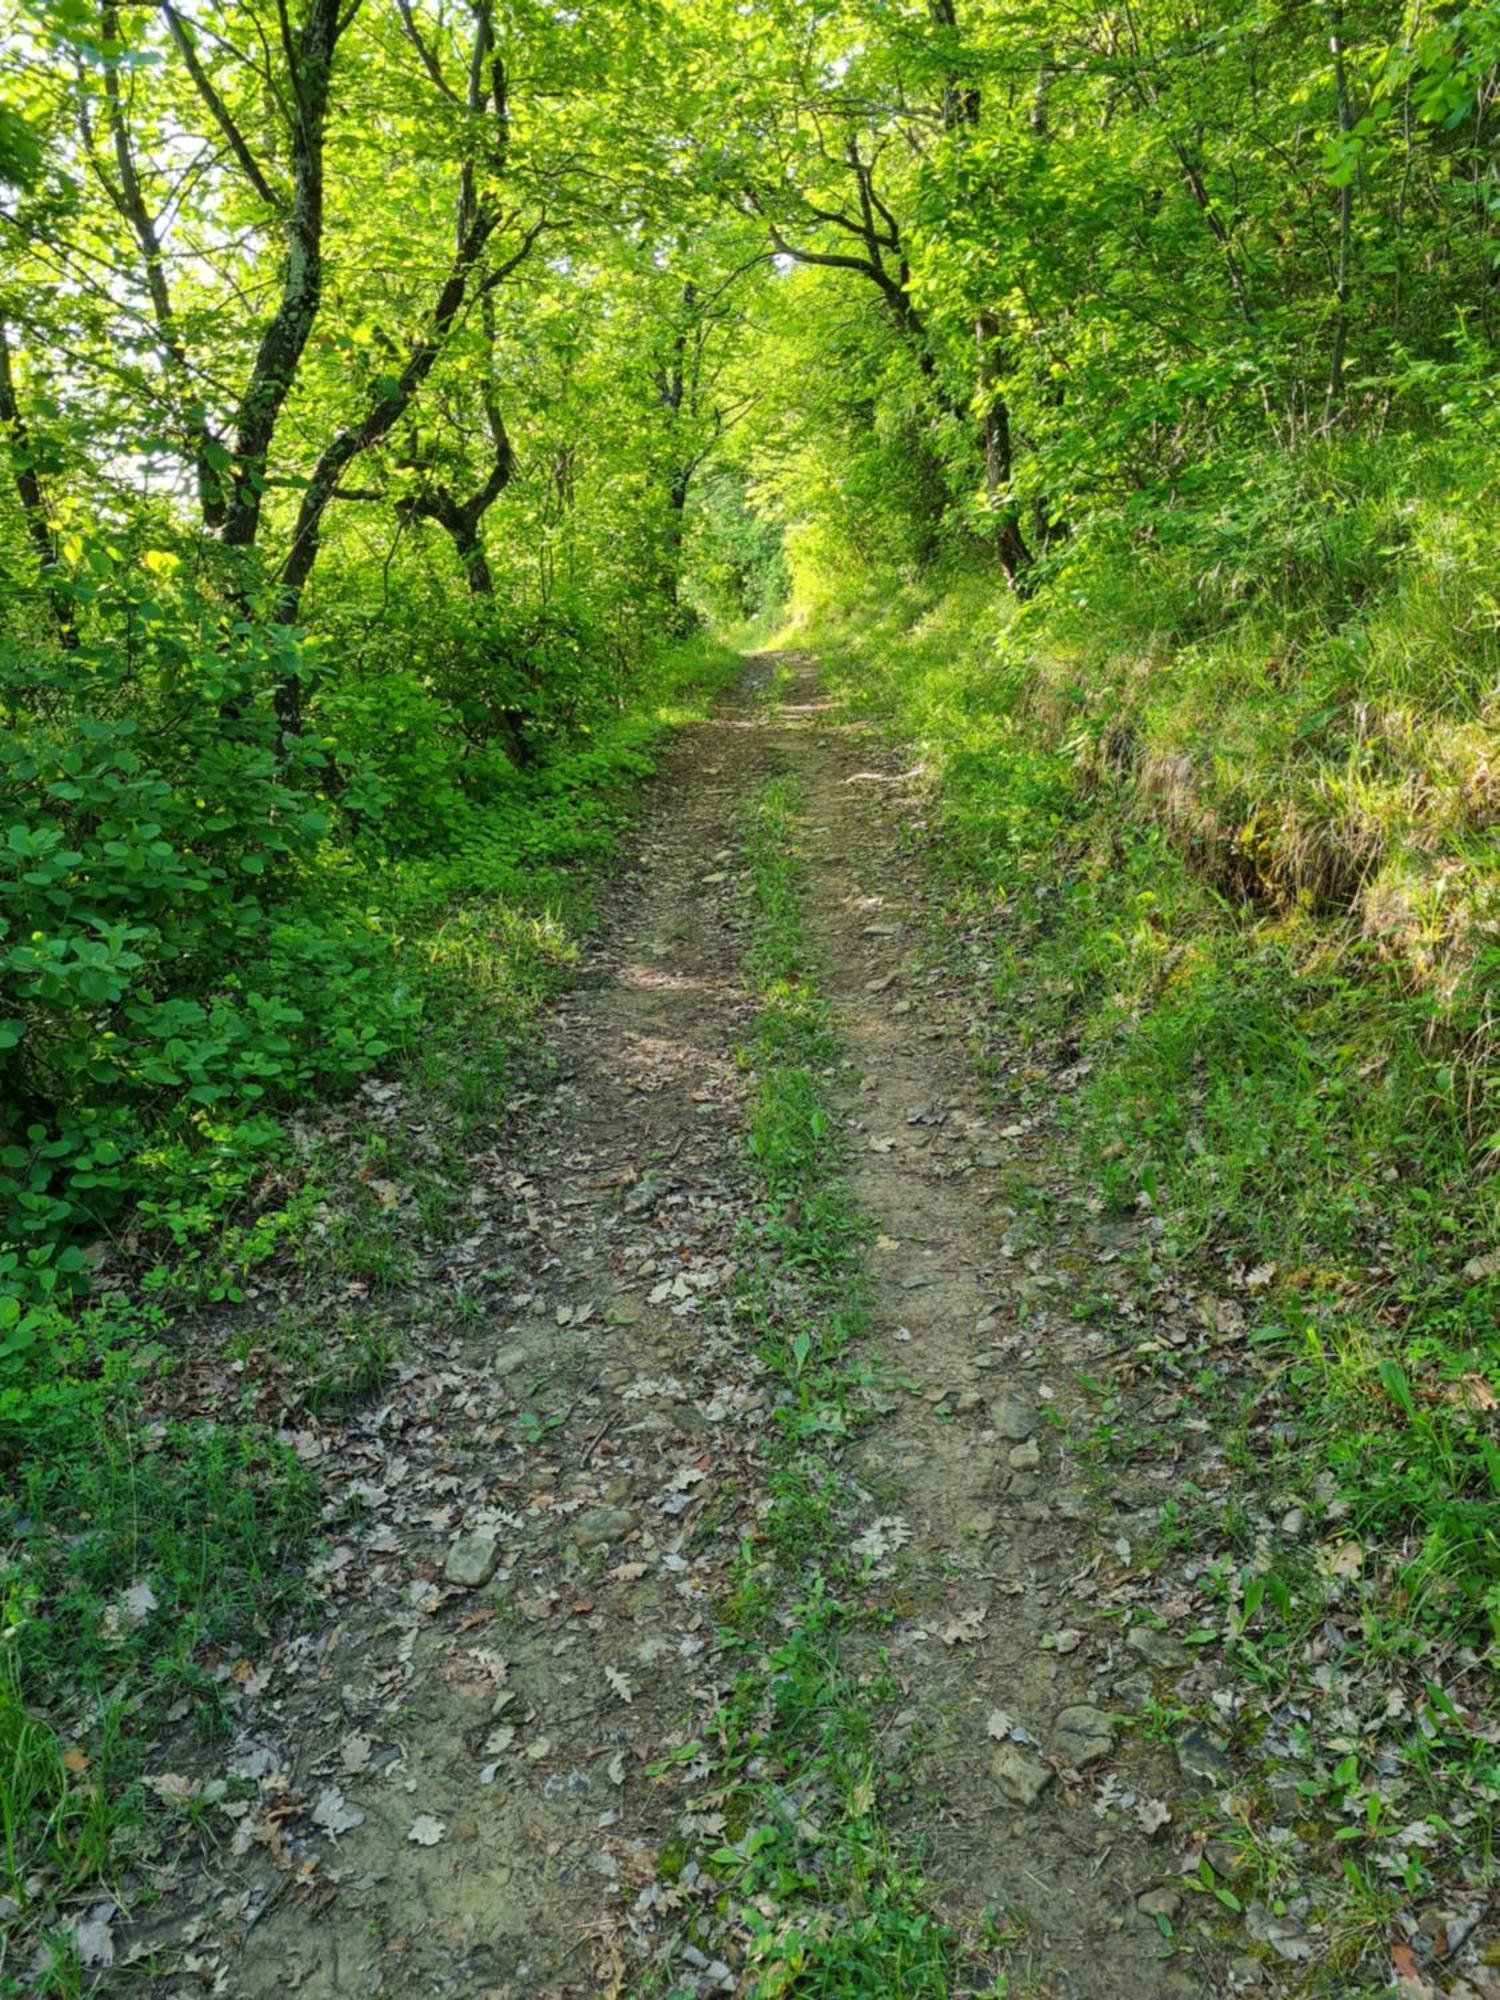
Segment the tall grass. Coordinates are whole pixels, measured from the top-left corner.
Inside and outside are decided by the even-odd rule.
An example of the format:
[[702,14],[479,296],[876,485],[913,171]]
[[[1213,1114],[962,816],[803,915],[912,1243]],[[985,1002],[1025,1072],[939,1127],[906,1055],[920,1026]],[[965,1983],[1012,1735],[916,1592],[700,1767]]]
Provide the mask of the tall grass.
[[995,912],[993,982],[1004,1013],[1037,1043],[1087,1058],[1061,1111],[1087,1182],[1110,1210],[1156,1214],[1159,1262],[1234,1288],[1253,1268],[1252,1326],[1267,1364],[1295,1371],[1298,1427],[1364,1533],[1381,1541],[1410,1619],[1477,1639],[1500,1638],[1500,1462],[1491,1413],[1500,1388],[1495,1016],[1500,802],[1500,490],[1488,461],[1385,444],[1248,460],[1214,492],[1142,524],[1118,518],[1061,555],[1038,595],[1022,607],[972,573],[860,594],[804,576],[798,635],[816,644],[845,698],[920,747],[935,789],[943,858],[961,892]]

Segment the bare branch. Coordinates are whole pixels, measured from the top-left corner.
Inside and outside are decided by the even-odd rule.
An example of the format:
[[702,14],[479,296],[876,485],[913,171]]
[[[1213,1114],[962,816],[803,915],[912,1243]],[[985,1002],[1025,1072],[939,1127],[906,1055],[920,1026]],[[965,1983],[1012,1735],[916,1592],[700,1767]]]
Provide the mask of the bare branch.
[[445,98],[455,106],[462,102],[445,78],[436,54],[425,40],[417,23],[409,0],[397,0],[397,6],[405,36],[410,42],[430,79]]
[[285,200],[270,185],[228,109],[200,60],[184,21],[171,0],[160,0],[161,10],[190,77],[228,144],[257,197],[270,208],[279,212],[285,208]]

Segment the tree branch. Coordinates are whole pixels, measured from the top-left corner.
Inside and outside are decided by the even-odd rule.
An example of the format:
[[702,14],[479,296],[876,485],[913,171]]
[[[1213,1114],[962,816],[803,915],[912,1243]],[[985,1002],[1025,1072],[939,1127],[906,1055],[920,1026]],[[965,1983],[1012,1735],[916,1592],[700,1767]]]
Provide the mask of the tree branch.
[[[116,0],[105,0],[101,10],[101,30],[106,49],[103,72],[106,112],[119,180],[117,185],[101,173],[105,187],[137,244],[160,346],[172,367],[185,383],[191,375],[188,356],[174,312],[156,220],[151,216],[137,169],[119,78],[120,22]],[[203,404],[190,393],[181,416],[195,464],[200,505],[207,525],[217,526],[224,518],[224,503],[218,475],[211,461],[216,447]]]
[[258,198],[274,211],[284,212],[285,199],[271,187],[227,107],[200,60],[184,21],[171,0],[160,0],[161,10],[189,75]]
[[409,0],[396,0],[404,34],[416,52],[428,76],[443,96],[455,106],[462,102],[444,76],[437,57],[424,38],[416,22]]

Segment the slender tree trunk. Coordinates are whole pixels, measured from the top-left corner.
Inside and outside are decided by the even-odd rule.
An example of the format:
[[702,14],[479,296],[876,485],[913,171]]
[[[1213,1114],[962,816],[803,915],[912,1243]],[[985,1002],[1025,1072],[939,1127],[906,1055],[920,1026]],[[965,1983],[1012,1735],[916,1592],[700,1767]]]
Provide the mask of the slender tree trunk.
[[[491,468],[483,484],[461,502],[445,489],[428,490],[411,500],[398,503],[398,511],[437,522],[451,539],[471,596],[480,606],[493,607],[496,595],[495,585],[484,544],[483,525],[487,512],[510,483],[515,467],[515,456],[497,396],[490,385],[485,390],[484,403],[493,449]],[[519,766],[530,762],[532,754],[524,735],[524,711],[517,709],[503,712],[502,727],[507,753]],[[491,340],[494,336],[486,300],[486,321]]]
[[37,556],[41,580],[46,592],[59,643],[69,651],[78,645],[74,608],[60,575],[58,546],[37,468],[30,431],[16,394],[7,327],[0,321],[0,425],[8,439],[13,479],[28,537]]
[[[491,609],[495,601],[494,579],[487,558],[478,524],[468,520],[462,510],[457,510],[449,529],[462,567],[470,594],[479,604]],[[501,712],[501,729],[506,753],[514,764],[523,767],[533,762],[533,754],[524,734],[524,715],[521,709],[507,709]]]
[[1008,491],[1013,469],[1013,447],[1008,403],[998,385],[998,328],[989,313],[979,314],[974,326],[981,392],[984,401],[983,434],[986,492],[994,522],[995,549],[1004,575],[1013,589],[1021,589],[1033,558],[1021,530],[1018,515]]
[[[982,425],[986,494],[993,520],[996,553],[1005,578],[1012,589],[1019,589],[1033,559],[1022,532],[1018,513],[1008,493],[1014,457],[1009,407],[1001,381],[1000,329],[994,315],[985,309],[976,316],[974,331]],[[944,81],[943,122],[948,133],[978,128],[983,104],[978,87],[950,71]],[[929,0],[929,14],[935,26],[956,38],[958,25],[954,0]],[[1040,116],[1045,123],[1045,91],[1039,88]]]
[[[1346,159],[1343,164],[1344,178],[1339,190],[1336,269],[1332,339],[1323,420],[1325,429],[1331,424],[1343,399],[1351,294],[1351,253],[1353,182],[1353,162]],[[1347,139],[1354,125],[1345,58],[1343,0],[1334,0],[1331,17],[1330,48],[1333,58],[1339,134]]]

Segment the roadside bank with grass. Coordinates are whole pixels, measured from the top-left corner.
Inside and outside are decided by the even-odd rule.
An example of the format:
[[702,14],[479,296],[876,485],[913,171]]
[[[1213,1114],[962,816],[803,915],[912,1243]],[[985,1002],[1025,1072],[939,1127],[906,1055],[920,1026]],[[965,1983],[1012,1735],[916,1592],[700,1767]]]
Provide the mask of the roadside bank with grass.
[[[1290,1817],[1325,1849],[1352,1931],[1379,1929],[1443,1882],[1479,1882],[1489,1862],[1500,1790],[1493,1689],[1500,1625],[1500,1351],[1495,1344],[1500,1206],[1495,1147],[1495,846],[1483,775],[1492,738],[1493,632],[1452,589],[1463,542],[1434,463],[1415,485],[1359,485],[1348,459],[1319,473],[1307,457],[1258,503],[1185,517],[1147,553],[1087,540],[1025,604],[963,575],[879,589],[811,587],[797,640],[816,645],[846,706],[889,730],[925,799],[916,834],[937,874],[975,995],[973,1055],[1008,1115],[1043,1120],[1058,1138],[1046,1200],[1030,1160],[1012,1194],[1046,1239],[1065,1185],[1094,1233],[1126,1238],[1139,1324],[1125,1326],[1075,1442],[1110,1474],[1174,1448],[1170,1430],[1132,1415],[1156,1390],[1217,1449],[1212,1471],[1187,1475],[1160,1519],[1156,1561],[1209,1583],[1218,1611],[1201,1639],[1221,1646],[1265,1706],[1267,1825]],[[1105,1328],[1117,1307],[1109,1288],[1082,1282],[1075,1312]],[[1192,1333],[1157,1331],[1186,1313]]]

